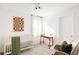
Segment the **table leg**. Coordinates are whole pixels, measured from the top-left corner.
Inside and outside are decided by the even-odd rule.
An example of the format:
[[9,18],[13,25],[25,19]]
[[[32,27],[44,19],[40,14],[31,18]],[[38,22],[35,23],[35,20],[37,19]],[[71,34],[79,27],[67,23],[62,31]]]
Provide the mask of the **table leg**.
[[44,37],[43,39],[43,45],[44,43]]
[[53,44],[53,36],[52,38],[52,46]]
[[40,38],[40,45],[41,43],[41,36]]
[[50,48],[50,37],[49,39],[49,50]]

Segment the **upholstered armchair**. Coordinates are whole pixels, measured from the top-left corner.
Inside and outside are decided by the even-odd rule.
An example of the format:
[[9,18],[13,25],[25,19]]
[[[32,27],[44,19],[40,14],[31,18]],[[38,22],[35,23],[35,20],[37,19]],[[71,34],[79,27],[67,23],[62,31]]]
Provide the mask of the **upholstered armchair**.
[[[61,51],[57,50],[54,54],[55,55],[78,55],[79,53],[79,42],[72,50],[70,54],[66,53],[67,52],[63,52],[60,50]],[[59,49],[59,46],[58,47]],[[56,46],[56,48],[57,48],[57,47]]]

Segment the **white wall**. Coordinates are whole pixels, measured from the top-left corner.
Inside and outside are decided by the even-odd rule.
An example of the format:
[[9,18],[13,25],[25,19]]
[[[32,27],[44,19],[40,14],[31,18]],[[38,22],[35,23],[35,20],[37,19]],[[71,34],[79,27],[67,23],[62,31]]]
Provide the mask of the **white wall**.
[[79,8],[76,8],[74,12],[74,39],[79,41]]
[[[57,40],[61,42],[65,40],[66,42],[67,40],[69,44],[71,41],[75,41],[75,40],[79,41],[79,25],[78,27],[79,23],[79,10],[78,6],[73,8],[72,8],[65,11],[60,14],[59,17],[54,16],[56,17],[50,15],[44,18],[44,21],[47,22],[48,25],[55,31],[57,39]],[[54,41],[55,40],[56,40],[55,38]],[[55,42],[56,42],[57,41],[55,41]]]
[[59,25],[60,25],[59,28],[61,28],[60,31],[60,40],[64,40],[63,41],[65,40],[69,42],[72,40],[73,40],[73,17],[71,16],[67,16],[63,17],[59,20],[61,21]]
[[70,42],[74,42],[75,40],[75,45],[78,41],[79,43],[79,25],[78,27],[79,23],[79,8],[77,7],[74,8],[66,11],[65,11],[60,18],[60,22],[59,26],[60,24],[59,28],[60,32],[59,33],[60,37],[59,35],[60,39],[68,41],[70,44]]
[[[29,14],[23,15],[25,14],[15,12],[7,11],[3,11],[3,15],[2,18],[3,16],[2,23],[3,21],[3,26],[2,24],[4,32],[2,34],[15,35],[17,34],[16,33],[18,34],[16,35],[22,34],[31,34],[31,30],[30,32],[31,28],[30,30],[30,24],[31,18],[30,20],[31,16]],[[24,17],[24,31],[23,32],[13,32],[13,26],[12,28],[13,24],[13,16],[20,16]],[[1,10],[1,12],[2,12],[2,11]]]
[[69,10],[67,10],[64,12],[62,14],[59,19],[59,39],[62,41],[60,42],[64,41],[67,41],[69,44],[74,38],[74,25],[73,12],[70,8]]
[[[54,40],[55,44],[59,42],[61,42],[65,40],[69,42],[72,40],[73,40],[74,33],[74,29],[73,26],[74,28],[73,24],[74,26],[73,19],[73,11],[69,10],[68,10],[64,12],[63,12],[58,16],[53,16],[51,15],[44,17],[44,20],[48,25],[54,32],[55,36],[54,35]],[[49,29],[48,31],[50,31]]]
[[[53,37],[54,37],[54,42],[56,43],[58,40],[59,39],[59,20],[58,17],[53,17],[52,15],[50,15],[43,18],[43,20],[47,25],[46,27],[48,30],[47,32],[49,32],[48,35],[53,34]],[[43,27],[45,27],[43,26]],[[49,26],[47,27],[47,26]],[[44,28],[45,29],[45,28]]]

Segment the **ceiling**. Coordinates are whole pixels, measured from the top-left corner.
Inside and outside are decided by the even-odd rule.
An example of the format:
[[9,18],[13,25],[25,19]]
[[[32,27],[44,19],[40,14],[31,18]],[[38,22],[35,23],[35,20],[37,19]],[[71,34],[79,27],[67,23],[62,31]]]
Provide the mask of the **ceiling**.
[[0,9],[8,10],[20,12],[25,13],[33,13],[37,15],[43,16],[52,15],[60,14],[60,13],[72,8],[77,7],[79,6],[79,4],[77,3],[40,3],[41,9],[36,11],[34,10],[35,4],[36,3],[1,3],[0,5]]

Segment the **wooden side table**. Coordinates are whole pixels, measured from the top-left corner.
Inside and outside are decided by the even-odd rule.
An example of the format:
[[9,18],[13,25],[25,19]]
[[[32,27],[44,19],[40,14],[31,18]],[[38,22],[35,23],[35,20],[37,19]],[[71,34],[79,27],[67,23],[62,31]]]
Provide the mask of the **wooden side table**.
[[[48,44],[50,50],[51,45],[52,47],[53,44],[53,37],[45,36],[46,35],[41,35],[40,38],[40,44],[43,43],[44,44],[45,39],[44,38],[48,39],[49,40],[49,46]],[[52,43],[52,45],[51,44],[50,43]],[[52,42],[51,41],[52,39]]]

